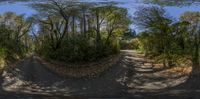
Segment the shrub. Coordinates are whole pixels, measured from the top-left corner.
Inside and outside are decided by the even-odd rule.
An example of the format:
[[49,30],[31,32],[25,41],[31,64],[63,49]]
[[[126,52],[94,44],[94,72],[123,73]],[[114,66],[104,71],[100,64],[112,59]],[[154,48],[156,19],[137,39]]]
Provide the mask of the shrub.
[[121,50],[122,49],[139,49],[139,42],[137,38],[134,38],[130,39],[125,39],[120,41]]
[[119,53],[120,47],[118,41],[116,40],[109,41],[108,45],[107,43],[106,45],[104,41],[102,46],[98,49],[96,49],[95,41],[91,37],[90,39],[84,38],[80,36],[81,37],[71,38],[68,40],[64,41],[64,44],[63,42],[62,47],[56,50],[54,50],[50,47],[49,43],[45,43],[42,47],[38,52],[46,58],[48,59],[61,60],[59,61],[71,62],[88,61],[93,61],[98,59],[101,58],[118,53]]
[[5,55],[5,49],[0,48],[0,69],[2,69],[5,64],[5,57],[6,53]]

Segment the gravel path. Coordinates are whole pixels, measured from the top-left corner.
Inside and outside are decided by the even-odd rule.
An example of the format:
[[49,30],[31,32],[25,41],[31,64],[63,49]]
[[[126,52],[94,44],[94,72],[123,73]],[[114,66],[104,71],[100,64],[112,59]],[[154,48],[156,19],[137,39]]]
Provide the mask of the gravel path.
[[60,98],[67,96],[76,97],[109,97],[116,98],[129,96],[127,97],[134,97],[141,98],[140,93],[138,96],[137,93],[144,92],[152,92],[166,88],[175,86],[186,81],[188,76],[179,75],[175,75],[172,77],[163,77],[162,74],[164,72],[154,71],[152,65],[146,62],[146,61],[142,56],[138,55],[132,51],[125,50],[127,51],[122,51],[122,56],[119,62],[115,65],[108,71],[96,78],[88,79],[89,78],[82,79],[62,78],[46,69],[34,56],[25,59],[18,64],[16,68],[7,70],[3,73],[2,86],[2,90],[0,94],[0,98],[6,97],[13,99],[17,98],[21,99],[29,97],[31,98],[29,99],[36,98],[42,99],[42,97],[50,99],[50,97],[54,99]]

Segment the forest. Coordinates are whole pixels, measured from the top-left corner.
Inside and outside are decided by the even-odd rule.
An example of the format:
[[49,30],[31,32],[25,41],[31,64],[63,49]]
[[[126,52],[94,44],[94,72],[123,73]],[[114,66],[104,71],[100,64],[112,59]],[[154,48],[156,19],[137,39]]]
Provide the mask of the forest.
[[[118,53],[120,49],[119,48],[118,39],[128,28],[130,21],[128,17],[128,14],[126,9],[114,6],[113,4],[105,5],[100,6],[91,4],[77,4],[72,2],[67,5],[64,3],[60,3],[54,2],[51,4],[35,4],[34,7],[39,11],[39,20],[35,19],[41,23],[39,23],[40,27],[39,32],[36,37],[37,41],[38,41],[36,47],[38,52],[48,58],[61,60],[68,61],[91,61],[99,58]],[[40,18],[47,18],[44,20],[40,19]]]
[[7,12],[0,16],[0,23],[1,21],[0,28],[0,41],[1,39],[0,46],[1,46],[0,51],[0,59],[2,63],[2,64],[6,62],[4,61],[10,61],[12,62],[17,60],[26,56],[26,53],[30,52],[30,46],[31,38],[28,33],[29,31],[30,26],[31,28],[31,23],[26,19],[25,19],[23,15],[16,15],[16,13],[11,12]]
[[167,16],[165,11],[161,8],[155,7],[151,7],[149,8],[144,8],[136,12],[136,17],[133,18],[137,21],[135,23],[140,27],[138,28],[144,29],[144,32],[140,33],[138,37],[140,44],[140,49],[144,52],[146,56],[153,57],[157,57],[159,61],[163,61],[162,62],[165,67],[167,66],[171,66],[175,65],[176,66],[180,59],[181,60],[185,60],[182,58],[188,59],[192,61],[194,67],[192,68],[198,68],[199,64],[199,52],[200,36],[198,26],[199,16],[200,12],[186,12],[181,15],[178,21],[173,21],[173,19]]
[[[155,99],[155,97],[163,98],[182,99],[198,99],[199,95],[198,89],[200,88],[199,84],[200,80],[200,11],[186,11],[180,15],[177,19],[170,15],[165,8],[165,6],[187,6],[200,1],[192,0],[188,2],[184,0],[173,1],[161,0],[143,0],[142,2],[149,6],[140,6],[130,15],[129,9],[118,5],[118,2],[87,2],[67,0],[54,0],[42,1],[22,0],[17,1],[18,2],[32,2],[28,6],[38,12],[30,16],[23,14],[17,14],[16,12],[8,11],[0,14],[0,70],[1,74],[0,81],[0,95],[7,97],[20,99],[30,97],[36,98],[38,97],[49,98],[51,97],[60,98],[72,96],[96,98],[94,97],[132,97],[140,99]],[[179,92],[174,92],[174,90],[183,90]]]

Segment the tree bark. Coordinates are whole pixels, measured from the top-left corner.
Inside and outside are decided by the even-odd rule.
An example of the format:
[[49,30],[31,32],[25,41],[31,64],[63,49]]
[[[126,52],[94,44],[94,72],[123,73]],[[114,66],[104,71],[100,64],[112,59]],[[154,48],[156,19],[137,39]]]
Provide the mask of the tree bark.
[[96,39],[96,44],[97,42],[96,46],[97,44],[97,51],[101,46],[101,41],[100,28],[100,16],[98,10],[96,13],[96,34],[97,32]]
[[84,37],[86,37],[86,15],[84,10],[83,12],[83,27]]
[[75,16],[73,16],[72,19],[72,27],[73,39],[75,36]]

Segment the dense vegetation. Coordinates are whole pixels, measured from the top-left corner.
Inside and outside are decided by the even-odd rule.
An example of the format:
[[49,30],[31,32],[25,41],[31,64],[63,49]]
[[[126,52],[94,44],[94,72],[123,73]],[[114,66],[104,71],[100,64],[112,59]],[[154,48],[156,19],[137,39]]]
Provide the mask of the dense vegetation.
[[138,37],[141,45],[140,44],[142,50],[145,54],[147,56],[154,58],[156,58],[158,62],[162,62],[165,67],[168,67],[176,65],[180,61],[178,60],[183,60],[184,57],[186,61],[187,60],[191,60],[193,62],[194,68],[192,69],[198,68],[200,60],[199,52],[200,42],[199,24],[200,14],[199,12],[186,12],[181,15],[179,20],[177,21],[170,17],[166,14],[165,10],[159,7],[144,7],[146,8],[142,8],[135,13],[135,18],[134,16],[135,24],[141,29],[145,31],[141,33],[140,33]]
[[[33,47],[36,53],[48,59],[50,59],[68,62],[87,61],[93,61],[105,57],[119,53],[120,49],[140,49],[147,56],[154,59],[158,62],[163,63],[164,67],[169,67],[181,64],[184,60],[191,60],[195,66],[199,66],[200,61],[199,46],[200,48],[199,20],[200,12],[186,12],[180,16],[179,20],[176,20],[166,14],[165,10],[160,7],[149,6],[140,8],[134,15],[133,24],[137,25],[139,29],[144,31],[136,35],[136,32],[128,28],[131,23],[131,19],[128,14],[127,9],[119,7],[111,3],[98,4],[92,3],[78,2],[66,1],[52,0],[45,3],[35,3],[31,6],[39,12],[30,18],[26,18],[22,15],[17,15],[11,12],[7,12],[0,17],[1,24],[0,31],[0,52],[1,61],[5,59],[10,60],[15,60],[24,57]],[[153,0],[147,2],[157,4],[170,5],[167,3],[158,2]],[[31,43],[33,38],[29,34],[33,35],[34,47]]]
[[120,39],[120,47],[122,50],[126,49],[124,50],[128,49],[131,50],[135,50],[139,49],[139,42],[137,36],[136,31],[135,31],[131,29],[127,30],[129,31],[124,32],[121,38]]
[[35,20],[39,23],[39,29],[37,34],[35,34],[36,40],[36,49],[39,54],[43,57],[57,60],[74,62],[75,61],[92,61],[104,57],[118,53],[120,49],[119,42],[119,38],[129,27],[130,20],[126,9],[118,7],[112,4],[97,5],[86,3],[68,2],[64,2],[52,1],[47,3],[41,4],[34,4],[33,7],[39,12],[36,16]]
[[[145,5],[137,9],[133,16],[129,16],[127,9],[122,7],[114,2],[110,2],[106,0],[94,2],[79,2],[79,0],[35,0],[39,2],[28,3],[37,13],[29,17],[25,15],[18,15],[13,12],[7,12],[0,15],[0,84],[0,93],[6,97],[36,97],[53,97],[88,96],[92,96],[105,97],[105,95],[111,97],[134,97],[138,98],[149,97],[172,97],[198,97],[198,93],[200,78],[200,12],[186,12],[180,15],[179,20],[168,15],[163,6],[175,6],[190,4],[199,0],[135,0],[137,2],[152,3],[149,5]],[[18,1],[35,1],[33,0],[15,0]],[[118,0],[119,4],[128,1],[122,1]],[[0,0],[0,2],[5,1],[13,1],[9,0]],[[138,27],[132,27],[133,24]]]
[[30,42],[29,42],[30,37],[28,36],[28,32],[31,25],[28,20],[25,19],[23,15],[16,15],[15,13],[11,12],[7,12],[0,16],[0,51],[0,61],[3,62],[4,60],[13,61],[24,57],[29,50],[28,47],[30,46],[28,46]]

